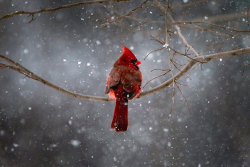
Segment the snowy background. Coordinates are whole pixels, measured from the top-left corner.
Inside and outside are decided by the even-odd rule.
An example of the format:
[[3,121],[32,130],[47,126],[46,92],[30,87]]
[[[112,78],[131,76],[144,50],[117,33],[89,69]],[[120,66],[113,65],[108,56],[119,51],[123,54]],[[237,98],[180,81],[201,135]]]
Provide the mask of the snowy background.
[[[244,76],[241,75],[244,63],[249,60],[248,55],[212,61],[201,66],[197,65],[188,73],[192,80],[185,77],[178,81],[191,87],[182,86],[182,91],[188,101],[192,114],[190,114],[182,96],[176,88],[175,104],[171,117],[169,115],[172,103],[171,96],[171,89],[168,88],[149,96],[129,102],[129,130],[125,133],[117,133],[110,128],[115,102],[99,102],[77,99],[59,92],[9,69],[0,69],[0,165],[6,167],[19,166],[23,167],[34,166],[166,166],[250,166],[250,110],[249,97],[250,67],[246,68]],[[101,22],[96,22],[112,14],[101,5],[86,5],[69,9],[60,10],[53,13],[44,13],[35,15],[36,20],[27,25],[31,18],[26,15],[18,16],[0,21],[0,53],[11,58],[45,79],[68,90],[90,95],[104,96],[104,89],[107,76],[114,62],[121,53],[121,46],[124,45],[130,48],[142,63],[140,67],[144,78],[143,84],[161,73],[150,71],[155,68],[167,69],[169,66],[167,54],[163,51],[152,54],[144,61],[144,57],[151,51],[161,47],[158,43],[150,40],[152,35],[163,29],[165,25],[151,24],[146,24],[139,28],[131,29],[136,22],[129,20],[124,20],[121,24],[108,26],[107,28],[96,29],[92,28]],[[190,8],[183,8],[174,10],[179,17],[185,20],[214,17],[222,14],[246,12],[250,1],[244,0],[238,1],[229,0],[219,1],[213,0]],[[43,8],[51,8],[77,2],[76,0],[71,1],[31,0],[0,0],[0,16],[21,10],[34,11]],[[196,37],[194,31],[183,28],[183,33],[191,45],[199,51],[205,49],[207,44],[216,43],[219,38],[210,33],[199,33]],[[241,48],[249,46],[250,41],[247,35],[224,44],[221,51],[226,51],[236,47]],[[247,30],[247,18],[239,17],[234,19],[234,23],[224,20],[220,20],[215,23]],[[108,5],[124,13],[133,9],[143,1],[134,1],[128,3]],[[164,20],[161,12],[156,8],[150,7],[139,15],[157,20]],[[151,82],[143,90],[147,90],[167,80],[172,75],[167,75]],[[182,41],[177,37],[173,37],[169,44],[179,50],[184,48]],[[189,0],[178,0],[171,4],[178,5],[193,2]],[[202,54],[215,53],[218,49],[212,49]]]

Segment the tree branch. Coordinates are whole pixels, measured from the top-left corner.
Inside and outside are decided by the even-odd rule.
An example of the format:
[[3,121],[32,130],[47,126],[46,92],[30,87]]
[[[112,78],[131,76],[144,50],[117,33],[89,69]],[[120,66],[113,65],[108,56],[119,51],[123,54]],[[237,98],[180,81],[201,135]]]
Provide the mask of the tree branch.
[[[238,17],[247,17],[247,14],[243,13],[232,13],[228,14],[223,14],[218,16],[214,16],[208,17],[209,18],[205,21],[208,23],[211,23],[221,21],[221,20],[226,21],[230,19],[234,19]],[[140,22],[143,22],[145,24],[165,24],[165,21],[146,20],[143,18],[127,16],[124,16],[124,18]],[[189,20],[189,22],[202,22],[203,19],[204,21],[204,17],[199,17],[201,18],[192,19],[194,20]],[[108,9],[106,6],[106,9],[115,13],[119,16],[123,16],[123,15],[116,11],[111,9]],[[177,24],[177,22],[171,22],[168,24]],[[180,21],[179,23],[181,23]],[[172,6],[171,7],[172,9]]]
[[239,33],[250,32],[250,30],[239,30],[234,28],[223,26],[217,24],[207,23],[209,22],[195,21],[182,21],[176,22],[178,21],[174,22],[174,21],[170,24],[174,25],[185,24],[191,24],[189,25],[193,24],[197,25],[195,24],[201,24],[208,25],[212,27],[219,28],[226,30],[234,31],[235,32]]
[[54,12],[58,10],[69,8],[75,7],[78,6],[93,4],[111,3],[122,2],[126,2],[131,0],[99,0],[97,1],[93,1],[81,2],[67,5],[61,6],[54,8],[45,8],[35,11],[19,11],[9,14],[5,15],[2,17],[0,17],[0,21],[5,19],[13,17],[17,15],[24,14],[28,14],[26,15],[32,16],[32,22],[34,19],[34,15],[39,13],[50,12]]
[[[207,17],[209,18],[205,21],[211,23],[215,22],[219,22],[226,21],[234,19],[238,17],[247,17],[247,14],[243,13],[231,13],[227,14],[223,14],[214,16]],[[204,17],[203,17],[201,18],[200,18],[192,20],[190,21],[199,21],[204,20]]]
[[[179,26],[178,25],[174,25],[174,26],[177,31],[179,36],[187,47],[190,48],[191,48],[191,49],[195,55],[195,56],[199,56],[199,55],[195,49],[190,45],[189,44],[184,36],[183,36]],[[173,23],[174,22],[175,22],[173,18],[170,14],[165,8],[163,5],[158,2],[158,0],[154,0],[155,5],[166,14],[167,14],[167,15]]]
[[94,96],[84,95],[72,92],[55,85],[51,83],[40,77],[24,67],[20,64],[14,61],[13,60],[2,55],[0,55],[0,59],[1,58],[5,60],[11,64],[1,63],[0,64],[0,69],[7,68],[9,68],[18,72],[24,75],[29,78],[36,80],[42,83],[47,86],[52,88],[58,91],[74,97],[87,100],[100,101],[114,101],[111,99],[106,97],[102,97]]
[[[144,97],[159,91],[169,86],[169,85],[173,83],[173,81],[177,80],[181,77],[198,61],[204,61],[204,64],[205,63],[211,60],[216,59],[229,57],[236,56],[248,53],[250,53],[250,47],[246,48],[235,50],[224,52],[213,54],[201,56],[199,56],[192,58],[195,60],[189,60],[189,62],[177,73],[172,77],[165,82],[147,91],[142,92],[138,98]],[[105,102],[113,101],[112,99],[105,97],[94,96],[86,95],[81,94],[72,92],[55,85],[38,76],[18,63],[9,58],[2,55],[0,55],[0,59],[6,60],[9,63],[1,63],[0,61],[0,69],[7,68],[9,68],[22,74],[29,78],[36,80],[44,84],[45,85],[65,94],[78,98],[86,100],[99,101],[107,101]]]
[[184,75],[187,71],[191,69],[191,67],[198,61],[194,61],[197,60],[204,61],[204,63],[208,62],[208,61],[216,59],[229,57],[236,56],[244,54],[250,53],[250,47],[246,48],[244,48],[231,51],[223,52],[218,53],[214,54],[207,55],[194,57],[194,59],[196,60],[189,60],[189,61],[180,71],[171,78],[166,81],[163,83],[147,91],[141,93],[139,97],[137,98],[139,98],[152,94],[161,90],[173,83],[173,80],[177,80]]
[[137,7],[130,11],[126,14],[125,15],[121,15],[115,19],[112,20],[106,23],[102,24],[100,26],[94,27],[97,28],[101,28],[106,27],[111,24],[121,21],[124,17],[127,17],[134,13],[136,11],[143,8],[143,5],[147,3],[148,0],[146,0]]

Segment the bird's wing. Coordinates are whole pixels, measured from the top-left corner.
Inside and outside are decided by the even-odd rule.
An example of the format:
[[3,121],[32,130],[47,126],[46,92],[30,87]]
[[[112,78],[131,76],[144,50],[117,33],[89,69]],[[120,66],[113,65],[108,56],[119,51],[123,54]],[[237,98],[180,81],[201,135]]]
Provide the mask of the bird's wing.
[[120,75],[117,69],[118,68],[113,68],[110,73],[107,79],[106,85],[105,88],[105,94],[108,94],[110,92],[110,88],[115,86],[119,83],[120,79]]
[[135,71],[128,73],[127,73],[121,78],[121,82],[123,85],[123,87],[126,92],[128,92],[128,99],[132,99],[139,95],[141,90],[141,86],[142,78],[141,73],[138,71],[133,72]]

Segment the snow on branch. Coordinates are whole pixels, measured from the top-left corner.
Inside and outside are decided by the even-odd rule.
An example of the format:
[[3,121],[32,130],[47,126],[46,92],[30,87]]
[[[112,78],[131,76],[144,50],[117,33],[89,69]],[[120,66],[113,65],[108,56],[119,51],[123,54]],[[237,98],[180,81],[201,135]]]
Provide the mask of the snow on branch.
[[[206,63],[210,61],[210,60],[229,57],[237,56],[245,54],[250,53],[250,47],[246,48],[245,48],[224,52],[223,52],[212,54],[201,56],[194,57],[194,58],[189,60],[189,61],[179,72],[174,75],[169,79],[163,83],[147,91],[142,92],[138,98],[144,97],[159,91],[167,87],[175,81],[182,77],[184,75],[190,70],[193,65],[200,61],[204,63]],[[8,62],[9,63],[6,63],[0,62],[0,69],[7,68],[11,69],[20,73],[24,75],[29,78],[36,80],[42,83],[47,86],[52,88],[58,91],[74,97],[86,100],[97,101],[113,101],[113,100],[107,97],[94,96],[86,95],[81,94],[72,92],[55,85],[51,83],[40,77],[26,68],[22,66],[22,65],[7,57],[6,56],[0,55],[0,60],[4,60]]]

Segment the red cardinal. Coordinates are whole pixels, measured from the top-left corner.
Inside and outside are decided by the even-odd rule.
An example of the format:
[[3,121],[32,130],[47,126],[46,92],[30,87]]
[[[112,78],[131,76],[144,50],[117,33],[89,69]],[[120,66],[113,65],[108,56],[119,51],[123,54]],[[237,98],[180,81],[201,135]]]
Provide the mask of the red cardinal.
[[135,98],[139,95],[140,95],[141,90],[142,76],[141,72],[138,67],[141,63],[135,56],[127,47],[124,46],[122,47],[123,51],[122,55],[118,58],[114,64],[112,69],[107,79],[105,90],[105,94],[109,94],[110,98],[115,99],[116,99],[116,103],[113,118],[111,125],[111,129],[115,129],[117,133],[118,132],[123,132],[127,131],[128,125],[128,100],[131,100]]

